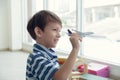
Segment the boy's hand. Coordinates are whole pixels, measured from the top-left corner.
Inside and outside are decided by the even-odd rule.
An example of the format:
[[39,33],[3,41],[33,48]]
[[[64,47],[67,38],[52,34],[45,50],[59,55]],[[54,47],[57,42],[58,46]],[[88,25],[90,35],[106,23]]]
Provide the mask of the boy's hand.
[[83,41],[82,40],[78,34],[76,33],[72,33],[70,36],[70,41],[72,45],[73,48],[78,49],[79,49],[80,45],[79,46],[79,41]]

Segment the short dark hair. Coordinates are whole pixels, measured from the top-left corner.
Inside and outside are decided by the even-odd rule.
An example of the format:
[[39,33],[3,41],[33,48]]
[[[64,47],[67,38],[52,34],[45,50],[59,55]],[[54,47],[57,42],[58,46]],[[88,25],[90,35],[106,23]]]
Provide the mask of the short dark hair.
[[27,26],[27,30],[31,36],[35,41],[36,37],[36,36],[34,31],[35,27],[39,27],[43,32],[45,27],[49,22],[55,22],[61,25],[62,27],[62,23],[59,17],[54,13],[50,11],[46,10],[43,10],[38,12],[34,15],[33,16],[28,22]]

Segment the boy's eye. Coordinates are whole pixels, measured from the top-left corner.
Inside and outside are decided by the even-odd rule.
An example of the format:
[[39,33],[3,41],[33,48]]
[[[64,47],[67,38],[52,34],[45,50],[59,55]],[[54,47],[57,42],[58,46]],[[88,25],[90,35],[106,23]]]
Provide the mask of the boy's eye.
[[52,29],[55,31],[57,31],[57,29]]
[[60,30],[58,29],[52,29],[55,31],[60,32]]
[[54,29],[52,30],[56,30],[58,29]]

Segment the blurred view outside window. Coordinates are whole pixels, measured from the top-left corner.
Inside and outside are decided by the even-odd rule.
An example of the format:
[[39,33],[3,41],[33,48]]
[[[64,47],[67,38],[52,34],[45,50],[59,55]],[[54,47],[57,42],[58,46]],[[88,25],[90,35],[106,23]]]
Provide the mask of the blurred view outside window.
[[[95,59],[106,61],[111,63],[112,62],[118,64],[118,63],[120,60],[119,55],[120,57],[120,2],[119,0],[115,0],[111,2],[110,1],[112,0],[99,0],[101,1],[95,0],[83,0],[84,5],[83,8],[83,13],[84,17],[83,21],[84,21],[83,27],[83,31],[86,32],[91,32],[95,33],[93,34],[94,36],[85,37],[83,41],[84,41],[83,50],[84,55]],[[103,3],[105,4],[102,4]]]

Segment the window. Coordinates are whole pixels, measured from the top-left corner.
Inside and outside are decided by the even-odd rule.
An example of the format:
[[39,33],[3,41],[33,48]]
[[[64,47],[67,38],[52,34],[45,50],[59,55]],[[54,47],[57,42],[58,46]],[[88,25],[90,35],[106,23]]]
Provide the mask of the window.
[[[83,6],[84,13],[83,11],[84,16],[84,20],[83,29],[84,32],[92,32],[94,33],[93,36],[87,37],[84,38],[83,53],[84,55],[89,57],[90,58],[104,61],[116,64],[119,64],[120,58],[119,59],[120,53],[120,35],[120,11],[119,13],[120,7],[120,1],[111,2],[108,0],[99,0],[101,1],[93,0],[83,0],[88,2],[84,2],[84,8]],[[92,5],[93,4],[95,5]]]

